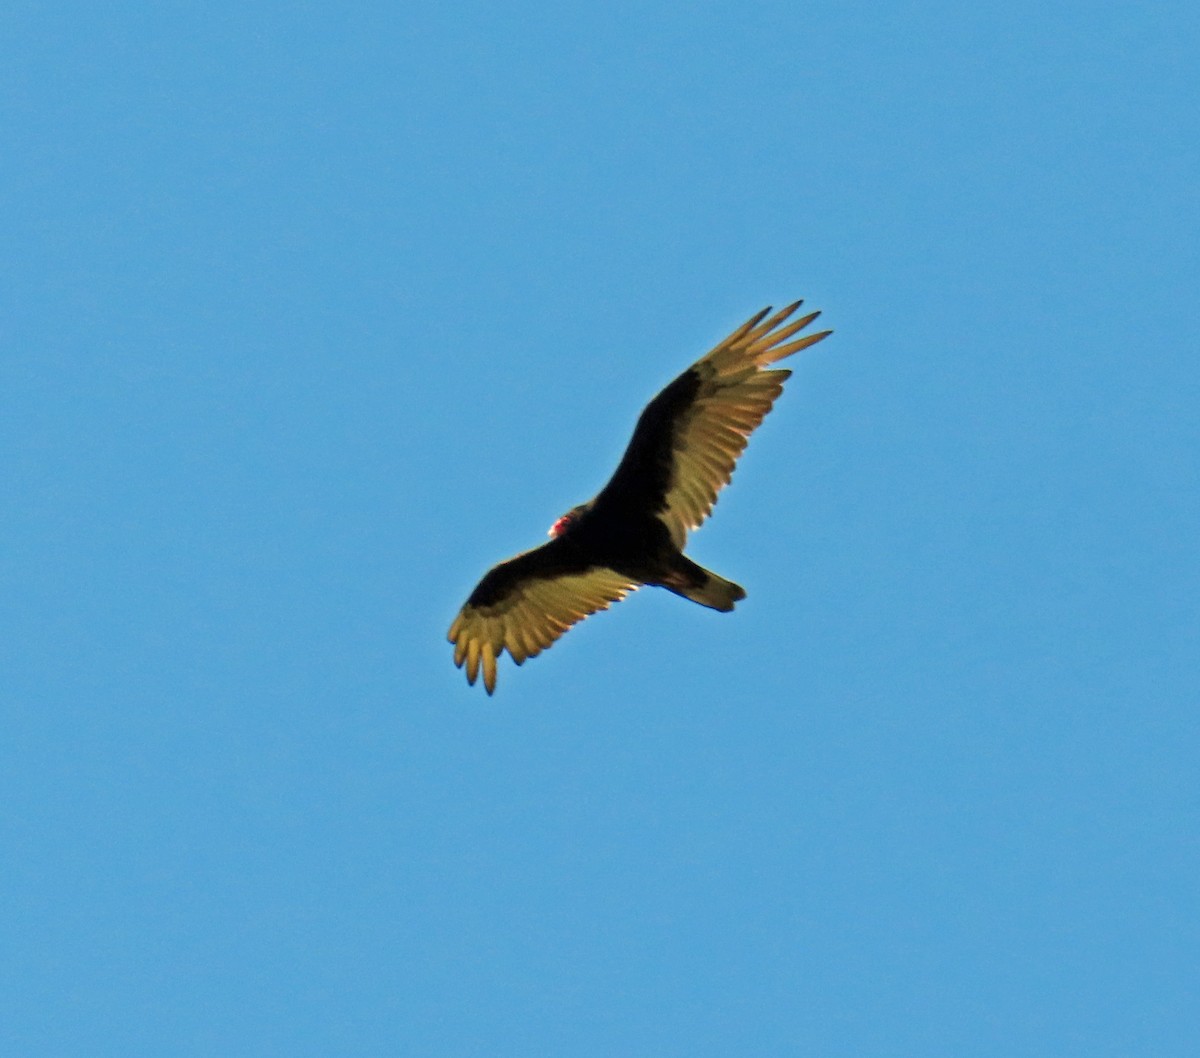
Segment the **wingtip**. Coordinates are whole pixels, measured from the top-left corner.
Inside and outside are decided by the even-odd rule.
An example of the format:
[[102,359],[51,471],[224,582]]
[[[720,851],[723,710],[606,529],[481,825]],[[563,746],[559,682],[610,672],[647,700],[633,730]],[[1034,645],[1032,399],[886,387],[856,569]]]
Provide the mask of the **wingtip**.
[[772,310],[772,306],[767,306],[746,321],[726,339],[726,344],[732,344],[742,339],[757,327],[760,323]]
[[485,687],[490,697],[494,689],[497,678],[496,652],[490,642],[485,642],[482,652],[483,674]]
[[[779,328],[788,320],[803,303],[803,300],[798,300],[766,318],[771,311],[770,307],[756,318],[753,326],[745,332],[744,340],[752,344],[762,341],[778,333]],[[797,321],[788,325],[784,330],[788,333],[792,333],[804,326],[804,322]],[[772,337],[772,342],[781,339]]]

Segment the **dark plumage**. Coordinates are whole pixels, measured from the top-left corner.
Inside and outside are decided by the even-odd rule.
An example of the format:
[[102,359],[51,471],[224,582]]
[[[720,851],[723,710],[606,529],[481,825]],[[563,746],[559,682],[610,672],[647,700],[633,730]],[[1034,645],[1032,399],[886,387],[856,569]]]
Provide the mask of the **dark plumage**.
[[517,664],[547,648],[574,623],[620,599],[642,585],[657,585],[716,610],[729,611],[746,593],[740,586],[700,567],[683,554],[687,533],[707,517],[751,434],[767,414],[791,371],[769,367],[832,333],[824,331],[787,341],[820,315],[815,312],[784,325],[801,303],[796,302],[768,319],[769,308],[759,312],[663,389],[642,412],[631,440],[613,476],[596,497],[562,516],[551,529],[551,541],[497,565],[482,578],[453,622],[448,637],[455,646],[455,664],[467,666],[468,682],[474,683],[482,666],[486,690],[495,691],[497,657],[506,649]]

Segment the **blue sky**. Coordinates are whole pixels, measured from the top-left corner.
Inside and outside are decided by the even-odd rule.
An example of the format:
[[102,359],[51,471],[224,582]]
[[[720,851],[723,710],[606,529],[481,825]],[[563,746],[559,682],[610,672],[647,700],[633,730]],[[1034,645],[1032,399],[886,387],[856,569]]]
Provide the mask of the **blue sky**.
[[[1192,1056],[1200,1047],[1200,724],[1197,719],[1198,352],[1200,15],[1194,4],[1019,3],[982,8],[959,4],[265,4],[12,6],[3,36],[0,297],[0,634],[0,1050],[16,1055],[917,1055]],[[750,592],[731,616],[649,589],[589,621],[519,671],[505,660],[492,701],[453,667],[445,628],[479,576],[601,487],[654,392],[751,313],[801,296],[837,333],[792,363],[796,374],[689,553]]]

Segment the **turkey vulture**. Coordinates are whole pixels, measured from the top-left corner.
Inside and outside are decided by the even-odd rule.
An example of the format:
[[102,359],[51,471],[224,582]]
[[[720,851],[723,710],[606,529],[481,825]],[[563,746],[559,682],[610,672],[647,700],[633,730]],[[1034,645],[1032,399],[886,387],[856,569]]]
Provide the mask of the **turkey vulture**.
[[474,685],[481,666],[488,695],[494,693],[498,658],[506,648],[518,666],[550,645],[575,623],[644,585],[656,585],[718,611],[729,611],[747,594],[740,586],[699,566],[683,554],[687,533],[702,523],[730,478],[751,432],[761,423],[791,372],[769,366],[827,337],[829,330],[788,341],[820,315],[817,311],[784,325],[800,305],[799,301],[768,318],[770,307],[756,314],[662,390],[641,413],[632,438],[613,477],[592,500],[567,512],[549,529],[550,542],[494,566],[477,585],[449,628],[456,666],[466,665],[468,683]]

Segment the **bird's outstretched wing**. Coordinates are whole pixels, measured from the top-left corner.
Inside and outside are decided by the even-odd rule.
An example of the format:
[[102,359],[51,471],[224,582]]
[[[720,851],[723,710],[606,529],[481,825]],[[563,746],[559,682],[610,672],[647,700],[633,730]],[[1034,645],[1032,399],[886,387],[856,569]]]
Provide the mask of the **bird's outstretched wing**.
[[769,411],[791,372],[785,369],[769,369],[771,365],[825,338],[831,330],[793,338],[820,314],[816,311],[786,324],[803,302],[797,302],[772,315],[770,307],[755,315],[664,388],[643,411],[619,467],[595,501],[597,508],[608,502],[643,505],[664,521],[676,546],[683,549],[688,531],[698,526],[710,513],[720,490],[728,483],[748,438]]
[[474,684],[482,665],[485,688],[490,696],[496,684],[496,660],[506,648],[517,665],[548,647],[577,622],[621,599],[641,585],[607,567],[588,564],[565,540],[557,539],[499,564],[484,576],[452,623],[447,637],[455,646],[455,664],[461,667],[465,662],[468,682]]

